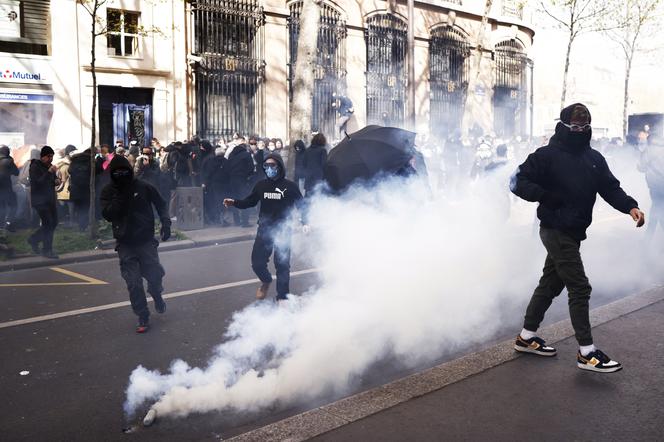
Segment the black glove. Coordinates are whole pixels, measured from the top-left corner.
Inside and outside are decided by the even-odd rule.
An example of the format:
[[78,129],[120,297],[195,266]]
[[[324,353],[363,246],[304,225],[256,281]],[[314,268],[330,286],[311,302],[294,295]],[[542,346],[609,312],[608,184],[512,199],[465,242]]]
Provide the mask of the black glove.
[[165,242],[166,241],[171,237],[171,229],[169,224],[163,224],[160,231],[161,240]]
[[546,207],[554,210],[559,208],[564,205],[564,201],[558,194],[551,192],[545,192],[542,197],[540,202]]

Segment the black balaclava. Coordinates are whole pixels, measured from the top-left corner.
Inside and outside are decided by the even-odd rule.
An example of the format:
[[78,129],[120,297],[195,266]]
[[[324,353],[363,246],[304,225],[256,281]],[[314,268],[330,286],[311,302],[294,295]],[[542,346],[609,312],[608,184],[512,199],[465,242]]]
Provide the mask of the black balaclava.
[[580,103],[575,103],[563,109],[560,113],[560,122],[556,126],[555,132],[558,139],[566,146],[574,150],[580,150],[590,146],[590,141],[592,138],[592,129],[581,132],[573,132],[561,123],[570,124],[571,120],[582,121],[587,124],[591,124],[591,115],[587,107]]
[[[112,182],[121,188],[127,188],[132,183],[133,179],[133,171],[129,162],[124,156],[119,155],[115,155],[111,161],[109,165],[110,173]],[[120,177],[116,177],[114,172],[121,169],[130,172]]]

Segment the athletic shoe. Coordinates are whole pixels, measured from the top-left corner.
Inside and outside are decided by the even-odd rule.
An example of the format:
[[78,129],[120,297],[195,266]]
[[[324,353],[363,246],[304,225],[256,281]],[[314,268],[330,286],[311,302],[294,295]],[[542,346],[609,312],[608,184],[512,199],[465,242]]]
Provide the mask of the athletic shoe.
[[271,283],[262,283],[257,290],[256,295],[256,299],[261,300],[265,299],[267,296]]
[[59,259],[59,256],[52,251],[43,251],[42,254],[42,256],[50,259]]
[[577,354],[577,364],[578,368],[585,370],[604,373],[610,373],[622,370],[622,365],[618,362],[613,360],[606,354],[599,350],[596,350],[584,357],[579,351]]
[[537,355],[544,356],[548,357],[556,355],[556,349],[550,346],[547,346],[544,340],[538,337],[534,337],[530,339],[526,340],[519,335],[518,335],[515,342],[514,349],[519,352],[536,354]]
[[150,319],[146,318],[145,319],[141,318],[137,327],[136,328],[136,333],[141,333],[139,334],[145,333],[148,331],[149,327],[149,320]]
[[36,254],[40,254],[40,250],[38,244],[40,243],[36,239],[31,236],[27,238],[28,245],[29,244],[30,245],[33,253]]
[[157,313],[161,314],[165,313],[166,309],[166,304],[162,297],[158,296],[153,298],[154,300],[155,309]]

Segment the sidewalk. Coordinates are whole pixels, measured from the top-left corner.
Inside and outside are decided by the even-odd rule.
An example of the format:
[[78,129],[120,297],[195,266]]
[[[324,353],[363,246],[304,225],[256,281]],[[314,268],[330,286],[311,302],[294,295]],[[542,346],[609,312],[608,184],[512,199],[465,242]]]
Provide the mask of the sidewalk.
[[[240,227],[212,227],[199,230],[183,231],[188,239],[177,241],[168,241],[159,245],[160,252],[193,248],[251,240],[255,237],[256,226],[246,228]],[[48,259],[41,256],[32,256],[9,260],[0,262],[0,272],[27,269],[50,266],[54,266],[71,263],[93,261],[118,257],[113,247],[112,239],[107,248],[64,254],[60,255],[59,259]]]
[[543,328],[541,334],[558,348],[558,356],[549,359],[530,355],[519,355],[512,350],[512,340],[383,386],[310,411],[239,436],[233,439],[243,441],[276,440],[356,441],[361,440],[399,441],[483,440],[500,441],[629,440],[650,441],[661,440],[664,429],[664,374],[661,338],[664,334],[664,286],[620,300],[592,311],[593,333],[596,341],[607,353],[623,363],[624,369],[618,373],[604,374],[581,371],[576,366],[576,344],[569,320]]

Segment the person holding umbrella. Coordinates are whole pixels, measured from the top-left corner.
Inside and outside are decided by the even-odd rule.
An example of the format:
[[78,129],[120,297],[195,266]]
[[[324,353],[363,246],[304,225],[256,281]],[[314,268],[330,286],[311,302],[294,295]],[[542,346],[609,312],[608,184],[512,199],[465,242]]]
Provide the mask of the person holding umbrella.
[[[223,202],[225,207],[235,207],[239,209],[245,209],[256,206],[260,201],[260,208],[258,222],[258,228],[251,256],[252,268],[262,283],[255,296],[260,300],[266,297],[272,281],[272,276],[267,267],[270,256],[274,253],[277,281],[277,301],[285,301],[290,291],[289,285],[290,273],[290,261],[291,253],[290,246],[292,230],[286,221],[293,208],[300,207],[302,196],[297,185],[293,182],[285,178],[285,168],[281,156],[277,154],[268,154],[261,166],[267,178],[258,182],[249,196],[244,199],[225,198]],[[309,228],[305,225],[302,229],[306,232]]]

